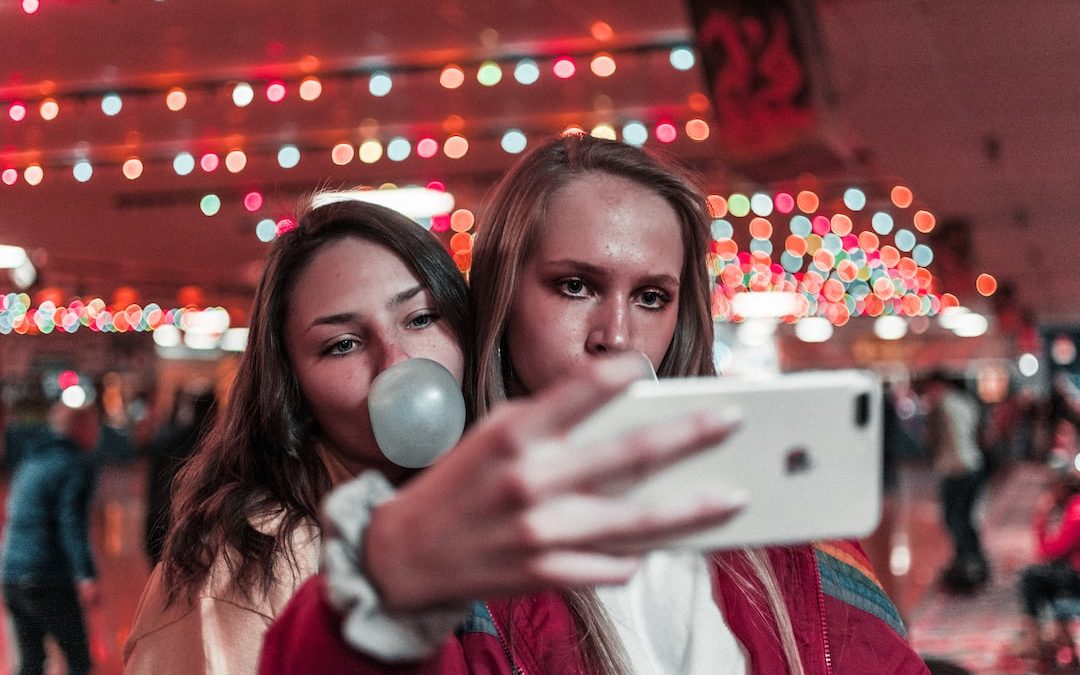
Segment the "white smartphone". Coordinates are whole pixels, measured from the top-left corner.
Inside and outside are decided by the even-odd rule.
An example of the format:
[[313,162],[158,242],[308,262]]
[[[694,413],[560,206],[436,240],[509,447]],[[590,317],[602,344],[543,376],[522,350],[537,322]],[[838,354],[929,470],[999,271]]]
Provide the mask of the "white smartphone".
[[571,438],[584,443],[616,438],[648,425],[709,408],[737,407],[742,415],[740,428],[722,444],[680,461],[626,488],[627,495],[647,502],[663,495],[726,494],[741,492],[747,499],[745,508],[722,526],[658,542],[657,546],[708,550],[842,538],[860,538],[872,532],[881,518],[881,380],[871,372],[844,370],[774,375],[750,378],[707,377],[635,382],[626,393],[600,409],[571,432]]

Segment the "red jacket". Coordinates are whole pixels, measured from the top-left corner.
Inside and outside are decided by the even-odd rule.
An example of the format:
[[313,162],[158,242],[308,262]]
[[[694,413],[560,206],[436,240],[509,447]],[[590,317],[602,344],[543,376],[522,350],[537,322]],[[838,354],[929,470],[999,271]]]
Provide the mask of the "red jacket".
[[[557,593],[543,593],[510,601],[477,602],[455,635],[447,639],[433,657],[417,664],[387,665],[351,649],[342,639],[340,615],[327,603],[319,576],[304,584],[265,637],[260,669],[262,675],[340,672],[344,673],[416,675],[586,675],[576,657],[577,632],[569,609]],[[857,543],[833,542],[768,549],[790,612],[793,628],[807,675],[928,674],[928,669],[906,642],[899,616],[873,575],[869,562]],[[774,675],[785,672],[785,661],[771,621],[762,620],[760,610],[749,606],[746,594],[713,565],[714,595],[730,628],[747,651],[754,675]],[[730,562],[738,566],[740,558],[732,557]]]
[[1035,530],[1037,537],[1037,551],[1040,558],[1047,561],[1066,560],[1073,569],[1080,572],[1080,495],[1074,495],[1067,502],[1058,522],[1052,528],[1047,513],[1037,513],[1035,520]]

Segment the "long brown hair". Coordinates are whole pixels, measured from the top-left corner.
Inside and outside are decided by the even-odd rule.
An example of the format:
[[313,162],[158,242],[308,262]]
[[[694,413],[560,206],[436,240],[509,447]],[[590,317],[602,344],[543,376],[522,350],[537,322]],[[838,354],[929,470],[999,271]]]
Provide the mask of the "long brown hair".
[[[344,200],[306,210],[294,231],[283,234],[273,245],[254,299],[247,347],[240,360],[227,405],[193,457],[177,477],[172,520],[175,525],[167,538],[162,558],[169,602],[190,597],[206,579],[217,559],[223,558],[238,591],[250,598],[256,591],[264,595],[276,581],[275,566],[281,552],[296,569],[296,560],[288,543],[295,528],[308,522],[318,528],[317,508],[330,486],[329,475],[313,443],[319,431],[303,397],[286,351],[283,337],[290,290],[320,250],[350,236],[383,245],[405,262],[433,295],[437,308],[464,349],[468,368],[471,325],[466,284],[453,261],[435,237],[401,214],[386,208],[353,200]],[[276,534],[265,534],[252,524],[280,514],[282,520]]]
[[[664,198],[675,212],[682,227],[684,258],[678,315],[673,339],[657,371],[660,378],[715,375],[711,310],[711,284],[706,265],[710,223],[705,195],[692,178],[669,161],[642,149],[581,134],[570,134],[550,139],[522,156],[493,190],[479,218],[473,256],[470,286],[475,325],[475,356],[476,410],[481,414],[508,395],[509,354],[505,348],[504,336],[519,277],[546,217],[546,206],[557,189],[587,174],[607,174],[628,179]],[[563,594],[582,632],[582,657],[590,672],[623,675],[631,671],[610,620],[592,589],[573,589]],[[788,611],[767,557],[761,549],[742,552],[757,579],[748,578],[718,559],[721,565],[752,598],[765,601],[776,622],[779,640],[792,672],[803,673]]]
[[618,142],[571,134],[551,139],[525,154],[498,183],[481,213],[474,250],[470,284],[474,315],[478,318],[475,335],[477,408],[481,413],[506,396],[506,353],[500,348],[518,278],[546,216],[546,207],[556,190],[586,174],[607,174],[628,179],[664,198],[674,210],[682,227],[684,262],[678,317],[673,340],[657,371],[661,377],[715,374],[712,356],[713,327],[710,312],[710,284],[704,261],[710,239],[708,211],[701,191],[687,175],[668,166],[657,157],[640,149]]

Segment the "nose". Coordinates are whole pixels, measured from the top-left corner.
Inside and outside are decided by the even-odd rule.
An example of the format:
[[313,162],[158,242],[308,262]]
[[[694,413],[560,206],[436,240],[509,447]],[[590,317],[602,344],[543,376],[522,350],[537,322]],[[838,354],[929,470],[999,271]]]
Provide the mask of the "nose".
[[381,360],[379,372],[381,372],[400,362],[411,358],[409,351],[400,341],[392,338],[385,338],[381,341]]
[[620,353],[630,348],[631,338],[630,318],[627,304],[613,299],[597,306],[592,316],[592,322],[586,344],[586,351],[591,354],[598,355]]

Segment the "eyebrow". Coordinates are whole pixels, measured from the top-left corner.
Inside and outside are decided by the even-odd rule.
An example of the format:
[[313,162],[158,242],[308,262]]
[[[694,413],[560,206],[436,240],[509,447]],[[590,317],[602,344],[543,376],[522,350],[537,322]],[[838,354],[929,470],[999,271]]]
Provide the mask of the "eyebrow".
[[[341,312],[334,314],[326,315],[318,317],[312,321],[308,328],[308,330],[317,326],[328,325],[335,325],[353,322],[357,320],[361,315],[355,312]],[[396,307],[408,301],[427,289],[422,285],[417,285],[398,293],[391,297],[387,303],[387,307],[392,308]]]
[[[543,263],[543,268],[568,268],[576,270],[582,270],[587,274],[594,277],[605,279],[610,276],[609,270],[583,261],[572,259],[560,259]],[[668,274],[657,274],[653,275],[647,275],[639,281],[649,284],[659,285],[668,284],[676,286],[680,285],[679,279]]]

